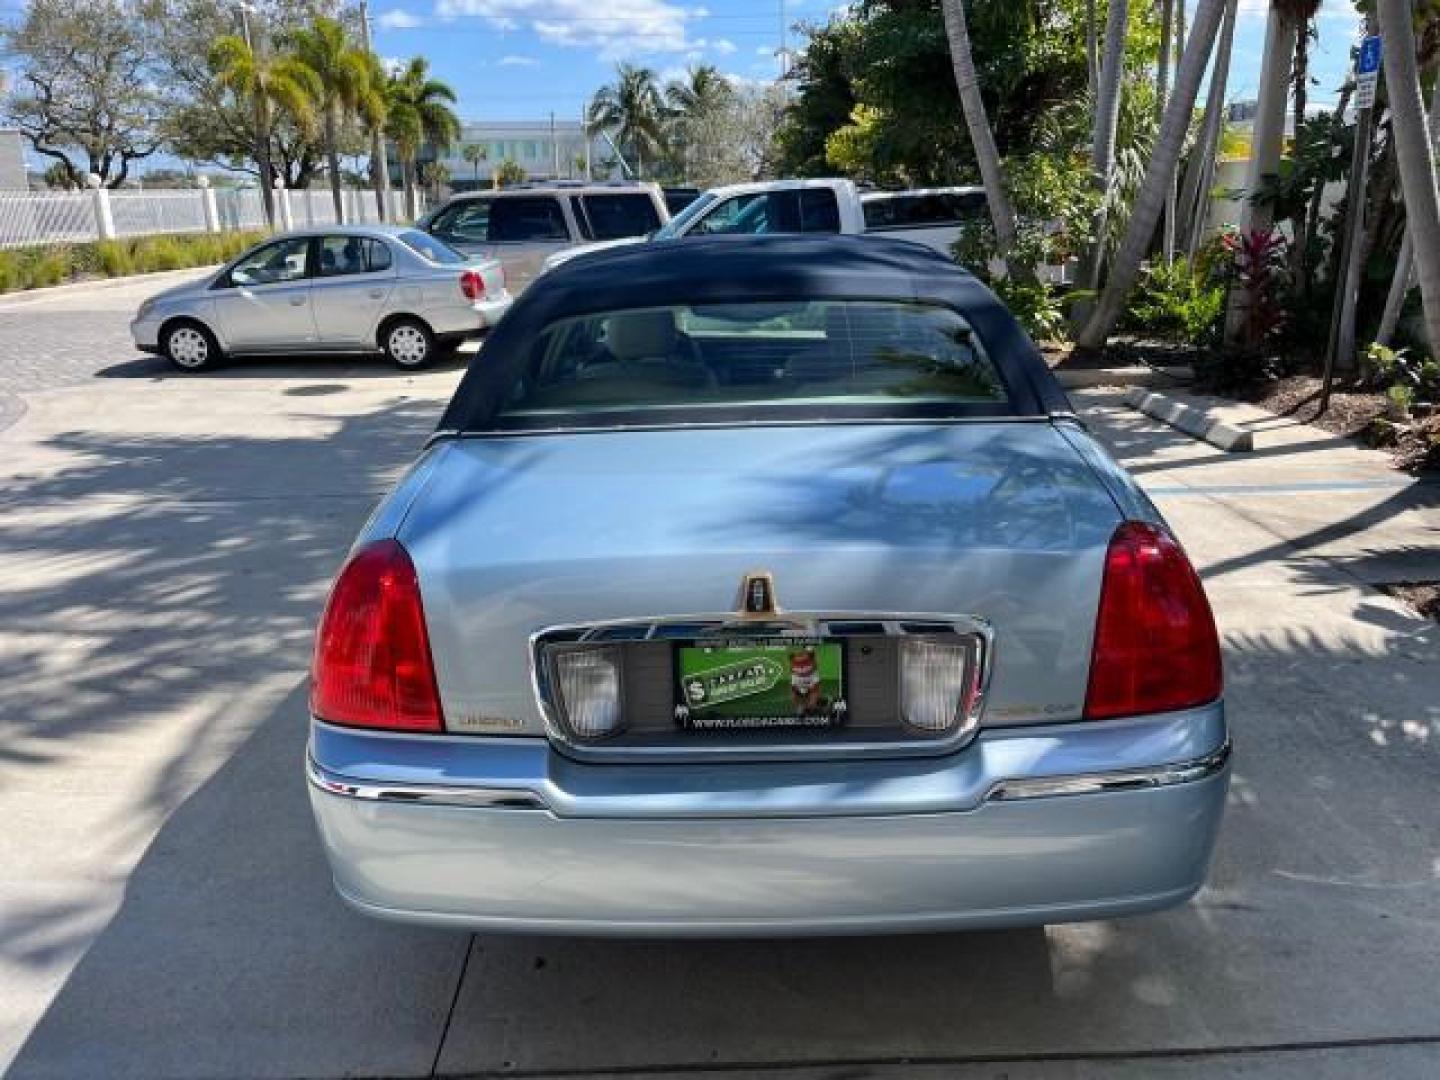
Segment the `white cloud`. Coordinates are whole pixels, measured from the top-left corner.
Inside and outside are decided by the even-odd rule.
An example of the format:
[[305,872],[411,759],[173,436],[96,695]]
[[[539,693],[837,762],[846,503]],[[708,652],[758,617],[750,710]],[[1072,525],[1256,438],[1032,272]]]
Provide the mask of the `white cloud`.
[[436,13],[442,17],[469,16],[482,18],[498,28],[512,29],[525,24],[542,40],[553,45],[594,49],[602,62],[638,55],[690,53],[700,45],[688,34],[688,24],[709,14],[704,8],[687,9],[665,0],[611,0],[601,9],[588,0],[437,0]]
[[760,45],[755,48],[756,55],[766,57],[772,57],[776,55],[777,49],[776,45]]
[[737,46],[730,40],[723,38],[717,38],[710,42],[710,46],[713,51],[721,55],[727,55],[732,54],[737,51]]
[[499,66],[533,66],[538,65],[539,61],[532,57],[523,55],[512,54],[501,57],[497,62]]
[[411,12],[400,9],[391,9],[381,14],[377,20],[379,26],[384,29],[391,30],[411,29],[423,25],[424,21],[421,17]]

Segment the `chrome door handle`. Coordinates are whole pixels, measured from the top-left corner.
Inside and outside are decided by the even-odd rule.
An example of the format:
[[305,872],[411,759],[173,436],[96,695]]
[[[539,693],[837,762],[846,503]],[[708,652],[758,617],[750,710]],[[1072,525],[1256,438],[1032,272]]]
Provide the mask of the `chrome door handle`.
[[303,297],[297,297],[295,298],[291,298],[289,302],[292,306],[303,306],[307,299]]
[[384,294],[383,290],[371,290],[368,295],[372,299],[381,299]]

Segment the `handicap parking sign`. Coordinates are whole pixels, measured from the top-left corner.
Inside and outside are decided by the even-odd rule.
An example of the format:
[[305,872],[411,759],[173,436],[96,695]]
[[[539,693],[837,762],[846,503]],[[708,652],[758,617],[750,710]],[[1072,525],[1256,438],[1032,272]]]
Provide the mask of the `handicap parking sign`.
[[1357,75],[1370,75],[1378,72],[1381,64],[1381,38],[1377,35],[1364,37],[1361,43],[1357,60],[1356,69]]

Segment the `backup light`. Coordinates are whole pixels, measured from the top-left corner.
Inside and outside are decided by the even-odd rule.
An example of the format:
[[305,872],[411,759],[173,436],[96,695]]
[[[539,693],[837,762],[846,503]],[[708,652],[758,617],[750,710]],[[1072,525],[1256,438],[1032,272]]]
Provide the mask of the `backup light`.
[[621,727],[619,660],[618,650],[612,647],[565,650],[555,657],[555,668],[561,705],[567,725],[576,737],[584,739],[599,739],[616,733]]
[[968,712],[972,697],[967,648],[959,644],[944,644],[922,639],[900,641],[900,680],[901,716],[906,725],[927,733],[943,733],[956,727]]

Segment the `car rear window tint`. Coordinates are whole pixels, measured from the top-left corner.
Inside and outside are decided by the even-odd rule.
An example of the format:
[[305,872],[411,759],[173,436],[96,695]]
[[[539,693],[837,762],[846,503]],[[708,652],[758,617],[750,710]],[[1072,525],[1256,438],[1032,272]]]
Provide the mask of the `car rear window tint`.
[[568,240],[569,234],[564,215],[558,200],[552,197],[507,197],[495,199],[490,211],[489,224],[489,240],[499,242],[541,241]]
[[561,415],[638,414],[656,410],[693,410],[698,420],[711,410],[783,405],[894,406],[897,412],[914,403],[995,407],[1007,404],[1006,391],[978,336],[958,312],[942,306],[882,301],[812,300],[713,304],[624,310],[556,321],[542,333],[498,412],[501,423]]
[[912,195],[884,195],[863,200],[863,211],[867,228],[894,228],[954,225],[984,214],[986,207],[983,193],[937,192]]
[[651,197],[643,193],[607,194],[581,196],[576,201],[580,204],[589,239],[607,240],[646,235],[661,225],[659,214]]

